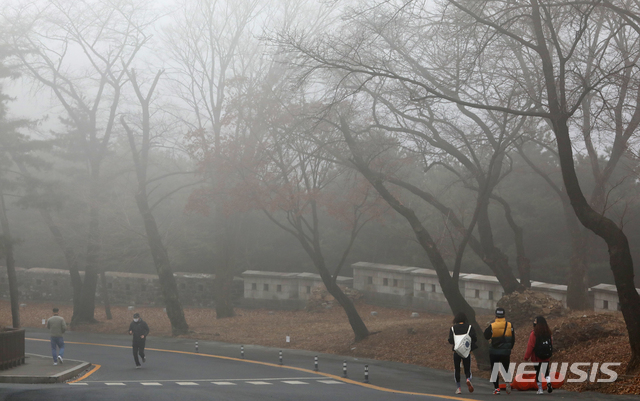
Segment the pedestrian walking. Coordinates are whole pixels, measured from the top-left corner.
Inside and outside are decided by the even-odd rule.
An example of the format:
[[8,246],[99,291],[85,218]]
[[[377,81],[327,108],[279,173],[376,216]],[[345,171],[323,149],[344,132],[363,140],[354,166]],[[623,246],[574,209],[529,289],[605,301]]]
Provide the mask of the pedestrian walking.
[[132,335],[132,345],[134,360],[137,369],[141,368],[140,361],[138,357],[139,355],[143,363],[146,362],[145,354],[144,350],[145,346],[146,338],[149,332],[149,328],[146,322],[141,319],[139,313],[134,313],[133,320],[130,324],[129,329],[129,334]]
[[[495,312],[496,319],[488,326],[484,332],[485,339],[490,340],[490,360],[492,372],[498,368],[498,364],[502,365],[505,372],[509,372],[510,359],[511,351],[515,342],[515,332],[512,323],[506,321],[505,312],[504,308],[497,308]],[[499,380],[499,375],[496,375],[496,380],[493,382],[494,386],[494,390],[493,394],[500,395]],[[504,378],[506,383],[506,391],[509,395],[511,391],[511,383]]]
[[453,345],[452,349],[453,351],[454,373],[455,380],[457,387],[455,394],[461,394],[460,367],[460,361],[463,365],[466,379],[467,388],[471,394],[475,390],[471,382],[472,375],[471,372],[471,356],[470,352],[477,349],[477,336],[473,327],[469,324],[465,313],[459,311],[455,316],[453,320],[453,325],[449,333],[448,342]]
[[55,306],[52,310],[53,314],[47,321],[47,328],[49,329],[51,346],[53,361],[53,365],[58,365],[58,363],[63,364],[63,359],[65,346],[64,343],[63,335],[66,331],[67,326],[63,317],[59,316],[59,309]]
[[544,373],[547,385],[547,390],[550,394],[553,390],[551,383],[549,362],[553,352],[552,341],[552,334],[547,322],[543,316],[537,316],[533,322],[533,327],[527,344],[527,348],[524,357],[525,362],[531,359],[531,362],[535,362],[536,377],[536,381],[538,389],[537,394],[543,394],[541,375],[540,373],[543,367],[545,368]]

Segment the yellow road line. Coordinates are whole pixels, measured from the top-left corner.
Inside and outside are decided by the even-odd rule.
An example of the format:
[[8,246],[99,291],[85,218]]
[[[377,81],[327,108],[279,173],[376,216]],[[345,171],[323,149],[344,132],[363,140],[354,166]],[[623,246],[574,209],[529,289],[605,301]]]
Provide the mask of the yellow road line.
[[[375,390],[384,392],[411,395],[435,397],[445,399],[468,401],[473,399],[459,397],[397,390],[377,386],[326,373],[313,371],[308,369],[290,366],[286,366],[272,363],[215,355],[184,351],[149,348],[144,348],[146,350],[182,354],[213,358],[261,365],[280,368],[284,368],[322,376],[348,383]],[[132,348],[129,346],[124,346],[108,344],[77,342],[64,341],[67,344],[89,345],[96,346],[119,348]],[[84,376],[74,381],[77,382],[84,379],[99,369],[100,365],[94,365],[98,366]],[[31,338],[24,338],[27,340],[49,342],[50,340]]]
[[94,368],[81,377],[75,380],[67,382],[70,383],[75,383],[85,379],[95,372],[99,369],[100,369],[101,365],[95,364],[94,363]]

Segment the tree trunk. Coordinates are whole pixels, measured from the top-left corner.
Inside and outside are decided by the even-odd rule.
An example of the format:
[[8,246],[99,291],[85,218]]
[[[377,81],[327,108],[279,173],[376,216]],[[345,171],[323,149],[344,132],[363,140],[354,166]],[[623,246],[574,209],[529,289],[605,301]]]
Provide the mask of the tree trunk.
[[216,243],[218,255],[214,269],[215,274],[214,289],[214,294],[216,313],[216,319],[234,317],[235,313],[232,301],[233,280],[235,268],[237,233],[238,224],[236,215],[228,215],[220,206],[216,206],[215,209],[217,225],[220,231],[217,236]]
[[[493,245],[493,240],[487,241],[485,236],[485,240],[484,245],[471,234],[468,235],[468,244],[472,251],[477,254],[496,276],[507,293],[524,290],[524,285],[518,282],[512,272],[512,270],[508,263],[508,258],[498,249]],[[462,233],[466,236],[466,228],[456,216],[455,212],[451,209],[437,200],[433,195],[413,185],[393,177],[384,177],[389,182],[405,189],[416,195],[435,208],[444,216]],[[484,217],[481,235],[488,235],[492,237],[491,228],[489,227],[487,232],[486,217]],[[371,171],[371,175],[375,175],[382,179],[381,175]],[[478,212],[478,224],[480,224],[480,209]],[[487,256],[487,251],[489,251],[491,256]]]
[[[475,310],[471,307],[461,293],[457,283],[452,278],[444,260],[437,246],[412,209],[407,207],[392,195],[384,185],[381,177],[370,170],[363,158],[352,136],[346,120],[341,119],[340,123],[342,132],[353,157],[352,161],[355,167],[372,185],[384,200],[398,213],[405,218],[410,225],[418,242],[423,248],[436,272],[444,295],[454,315],[463,311],[479,336],[483,332],[476,320]],[[488,346],[479,340],[479,347],[475,352],[477,362],[480,369],[488,369],[490,365]]]
[[593,307],[589,295],[589,284],[588,273],[589,269],[588,258],[588,232],[580,223],[573,208],[566,192],[566,190],[560,193],[567,228],[569,233],[571,245],[571,254],[569,268],[567,275],[567,307],[574,310],[591,310]]
[[326,271],[324,274],[320,273],[327,290],[338,302],[346,313],[350,325],[354,333],[354,341],[358,342],[364,339],[370,335],[370,333],[364,322],[358,312],[354,304],[350,298],[344,294],[342,290]]
[[220,256],[214,268],[215,275],[214,286],[214,294],[216,313],[216,319],[235,317],[235,313],[232,301],[233,282],[235,262],[235,241],[234,230],[230,227],[229,218],[225,216],[221,210],[216,210],[220,224],[218,226],[222,229],[222,233],[218,237],[217,244]]
[[505,212],[505,217],[514,234],[514,240],[516,248],[516,263],[520,276],[520,283],[526,288],[531,288],[530,271],[530,261],[526,256],[524,241],[523,228],[515,223],[509,203],[504,199],[496,195],[491,195],[491,198],[497,201],[502,205]]
[[44,209],[40,209],[40,213],[43,218],[56,242],[63,252],[69,270],[71,283],[73,292],[73,298],[74,312],[79,306],[83,283],[79,271],[77,257],[73,249],[68,245],[59,228],[54,222],[48,211]]
[[483,202],[483,206],[479,210],[477,223],[480,241],[484,254],[483,259],[488,265],[492,266],[492,269],[503,288],[506,294],[523,291],[525,287],[516,278],[508,262],[508,257],[498,248],[494,244],[492,231],[489,218],[488,207],[488,202]]
[[126,73],[134,88],[142,109],[142,140],[140,153],[138,153],[133,131],[127,125],[123,115],[120,120],[127,134],[138,181],[138,191],[135,196],[136,203],[144,223],[147,240],[158,276],[167,314],[171,324],[173,336],[187,334],[189,329],[179,297],[178,289],[167,252],[164,246],[154,217],[149,206],[147,189],[147,179],[148,157],[151,145],[150,100],[163,70],[158,71],[146,97],[141,93],[134,70]]
[[640,296],[635,288],[633,263],[627,238],[623,232],[612,220],[597,212],[591,207],[584,196],[575,170],[571,137],[568,122],[570,116],[566,111],[566,105],[562,102],[566,97],[557,84],[552,57],[547,47],[544,24],[542,20],[540,6],[536,0],[532,0],[532,21],[534,28],[546,87],[550,121],[555,135],[563,180],[567,193],[574,211],[581,224],[603,239],[607,244],[610,256],[610,264],[617,290],[621,309],[627,328],[631,350],[631,358],[628,364],[627,372],[640,372]]
[[[49,229],[56,243],[62,250],[66,260],[70,275],[70,279],[73,292],[73,299],[74,311],[77,309],[80,302],[80,297],[82,289],[82,279],[79,273],[77,257],[75,251],[69,246],[57,224],[56,225],[49,211],[45,208],[38,208],[39,212],[45,223]],[[14,161],[22,174],[26,177],[30,177],[31,175],[22,161],[18,158],[13,157]],[[36,188],[29,186],[27,190],[37,193]],[[29,179],[27,183],[31,182]]]
[[4,194],[0,190],[0,221],[3,233],[2,237],[6,262],[6,266],[10,298],[12,321],[12,328],[20,328],[19,294],[17,276],[15,268],[15,262],[13,250],[13,242],[10,231],[8,218],[6,212],[6,207],[4,198]]
[[112,316],[110,308],[110,304],[108,287],[106,277],[105,271],[104,270],[100,272],[100,278],[102,293],[103,303],[107,320],[112,320]]
[[562,175],[568,195],[576,215],[581,223],[607,242],[610,258],[610,265],[614,278],[618,294],[621,309],[628,331],[631,350],[631,358],[628,365],[628,372],[640,372],[640,294],[636,291],[635,286],[633,263],[627,238],[623,232],[613,221],[598,213],[588,204],[581,190],[574,166],[570,135],[566,119],[559,119],[554,122],[554,129],[556,136],[561,165]]
[[171,267],[169,258],[163,243],[154,218],[149,208],[146,193],[139,191],[136,195],[136,202],[144,222],[148,242],[152,256],[158,275],[161,289],[168,317],[171,323],[173,336],[187,334],[189,330],[179,298],[177,285]]
[[85,323],[93,323],[97,322],[94,317],[96,292],[98,280],[98,262],[100,250],[99,211],[99,168],[93,165],[89,200],[90,198],[89,225],[89,229],[87,239],[87,245],[86,266],[79,307],[74,313],[72,319],[72,324]]
[[227,268],[223,267],[216,270],[216,275],[214,283],[214,294],[216,314],[216,319],[234,317],[235,315],[234,307],[232,301],[232,296],[233,282],[232,277],[230,278],[228,274]]
[[567,307],[574,310],[592,310],[593,306],[589,296],[589,277],[588,273],[589,269],[588,258],[588,234],[584,228],[577,226],[574,215],[569,217],[574,220],[576,226],[576,230],[570,229],[571,253],[572,251],[567,281]]

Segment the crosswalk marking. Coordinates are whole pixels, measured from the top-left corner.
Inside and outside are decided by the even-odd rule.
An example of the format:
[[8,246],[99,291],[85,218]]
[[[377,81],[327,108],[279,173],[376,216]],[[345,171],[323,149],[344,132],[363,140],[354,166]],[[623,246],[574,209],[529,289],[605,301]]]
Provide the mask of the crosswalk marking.
[[339,384],[344,384],[343,382],[335,380],[319,380],[312,378],[299,378],[300,380],[294,380],[294,378],[272,378],[268,379],[255,379],[251,380],[243,379],[231,379],[212,381],[207,380],[185,381],[180,381],[162,380],[159,382],[139,382],[135,381],[113,382],[88,382],[66,383],[70,385],[81,386],[100,384],[108,386],[121,386],[132,385],[155,386],[163,386],[167,384],[174,384],[182,386],[198,386],[207,382],[219,386],[235,386],[239,384],[264,385],[271,385],[279,383],[291,385],[306,385],[315,383],[330,384],[328,385]]

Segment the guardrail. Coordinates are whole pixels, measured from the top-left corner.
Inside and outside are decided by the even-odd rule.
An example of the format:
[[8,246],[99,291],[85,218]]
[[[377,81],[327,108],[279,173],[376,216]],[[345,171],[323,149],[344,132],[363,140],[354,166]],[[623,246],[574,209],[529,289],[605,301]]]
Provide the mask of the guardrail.
[[0,332],[0,370],[4,370],[23,364],[25,361],[25,329],[2,328]]

